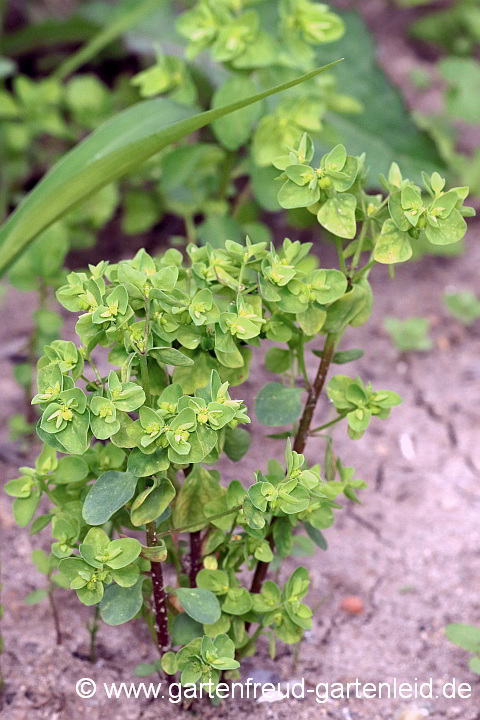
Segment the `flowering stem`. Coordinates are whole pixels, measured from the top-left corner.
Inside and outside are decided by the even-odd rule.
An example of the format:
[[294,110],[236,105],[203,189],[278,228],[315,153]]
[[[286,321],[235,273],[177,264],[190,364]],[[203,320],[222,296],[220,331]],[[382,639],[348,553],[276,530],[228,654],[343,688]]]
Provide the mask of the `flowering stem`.
[[293,450],[300,454],[303,453],[308,437],[313,416],[318,400],[324,386],[329,368],[334,352],[336,343],[338,338],[333,334],[328,334],[326,340],[321,360],[315,380],[308,395],[293,446]]
[[[325,383],[328,371],[338,339],[337,335],[332,334],[328,334],[326,339],[321,361],[317,373],[315,380],[309,391],[307,399],[295,438],[293,450],[302,455],[310,432],[310,427],[318,400]],[[260,592],[269,567],[269,563],[262,561],[258,561],[251,586],[250,592],[255,593]],[[269,541],[273,550],[274,544],[273,537],[271,534],[273,525],[275,521],[275,516],[270,525]]]

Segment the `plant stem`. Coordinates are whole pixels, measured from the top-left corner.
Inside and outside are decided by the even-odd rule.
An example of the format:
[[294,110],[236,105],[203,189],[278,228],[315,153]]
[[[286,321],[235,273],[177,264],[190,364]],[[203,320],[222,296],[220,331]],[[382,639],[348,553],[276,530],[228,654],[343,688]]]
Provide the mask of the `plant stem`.
[[96,638],[98,631],[99,627],[98,620],[100,613],[98,605],[96,605],[94,610],[93,619],[89,629],[90,629],[90,646],[89,659],[92,664],[95,664],[97,660],[97,647]]
[[[163,573],[161,563],[151,561],[151,573],[153,588],[153,596],[155,612],[155,629],[158,649],[161,657],[169,648],[167,598],[164,587]],[[157,544],[156,523],[153,521],[147,524],[147,543],[148,547],[155,547]]]
[[[368,227],[369,227],[369,221],[365,219],[363,222],[359,237],[358,238],[357,245],[352,261],[351,268],[351,272],[355,271],[359,263],[360,257],[362,250]],[[363,204],[363,209],[365,213],[364,203]]]
[[305,363],[305,342],[302,334],[298,347],[297,345],[296,354],[298,367],[304,379],[305,383],[305,390],[310,391],[311,387],[310,382],[306,368]]
[[[328,334],[325,343],[321,360],[315,380],[309,391],[307,399],[295,438],[293,450],[301,454],[305,447],[310,431],[310,427],[317,402],[325,383],[328,371],[333,355],[338,337],[333,334]],[[250,591],[252,593],[257,593],[261,590],[269,565],[269,563],[260,560],[257,564]],[[273,550],[273,536],[270,534],[269,541]],[[275,521],[275,516],[270,524],[271,529]]]
[[234,220],[243,206],[249,199],[251,192],[251,187],[250,182],[247,182],[243,189],[239,193],[236,198],[234,204],[232,208],[232,217]]
[[264,629],[265,629],[261,624],[254,632],[247,643],[236,651],[236,659],[239,660],[246,655],[248,651]]
[[143,352],[139,354],[139,359],[142,385],[146,396],[145,404],[149,407],[151,407],[151,395],[149,378],[147,357],[148,349],[148,340],[150,332],[150,304],[147,298],[145,306],[144,344]]
[[234,165],[236,158],[235,152],[227,151],[225,161],[222,170],[219,182],[219,186],[218,195],[219,199],[224,199],[227,194],[230,182],[231,175]]
[[202,544],[200,531],[195,531],[190,533],[190,566],[189,570],[190,588],[196,588],[196,578],[201,566]]
[[332,420],[310,431],[310,435],[312,435],[330,427],[342,420],[346,416],[343,414],[338,416]]
[[71,55],[62,63],[59,66],[53,75],[56,79],[61,81],[91,60],[106,47],[116,41],[126,32],[139,23],[150,14],[157,10],[160,3],[156,0],[146,0],[146,2],[135,4],[131,10],[122,14],[115,20],[109,23],[105,28],[101,30],[82,47],[76,52]]
[[376,264],[376,260],[372,259],[362,268],[355,273],[352,278],[352,284],[360,279]]
[[[184,526],[180,528],[174,528],[163,532],[158,534],[156,538],[162,538],[169,535],[174,534],[180,534],[198,526],[201,523],[197,522]],[[242,509],[243,505],[241,504],[227,510],[204,518],[209,522],[216,519],[223,517],[238,511]]]
[[52,586],[48,590],[47,595],[51,610],[54,624],[56,639],[56,645],[58,646],[62,644],[62,636],[59,616],[58,611],[53,595]]
[[[251,593],[258,593],[260,592],[268,570],[269,562],[258,561],[253,578],[250,590]],[[273,550],[274,546],[273,535],[270,535],[268,538],[270,546]],[[272,528],[275,518],[274,516],[271,523],[270,528]],[[246,622],[246,630],[248,631],[250,624]]]
[[196,229],[194,221],[192,215],[186,215],[184,218],[186,236],[189,243],[196,245]]
[[96,364],[91,357],[92,356],[88,356],[88,361],[91,367],[94,372],[96,380],[96,383],[98,387],[104,388],[104,380],[101,375]]
[[337,341],[337,336],[333,334],[328,334],[325,343],[321,360],[314,383],[310,389],[293,446],[293,450],[300,454],[303,453],[308,437],[311,423],[318,399],[324,386]]
[[151,405],[151,398],[149,378],[147,360],[147,356],[142,354],[139,357],[142,384],[145,394],[146,399],[145,403],[149,408]]
[[337,250],[337,254],[341,271],[347,276],[347,270],[344,257],[343,244],[341,238],[336,237],[335,242]]

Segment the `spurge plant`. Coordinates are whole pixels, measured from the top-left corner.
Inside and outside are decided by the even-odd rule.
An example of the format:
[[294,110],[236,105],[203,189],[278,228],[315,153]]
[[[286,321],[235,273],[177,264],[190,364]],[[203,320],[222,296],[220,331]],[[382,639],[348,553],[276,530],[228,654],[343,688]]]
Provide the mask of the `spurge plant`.
[[[336,246],[339,268],[320,267],[310,244],[285,240],[280,248],[246,238],[245,245],[219,238],[218,247],[188,245],[186,255],[173,248],[153,258],[141,249],[132,260],[89,266],[89,272],[71,272],[56,294],[61,306],[77,314],[78,343],[57,340],[46,346],[36,369],[37,392],[32,402],[42,410],[36,429],[44,447],[33,468],[21,468],[22,476],[7,484],[17,522],[35,534],[52,526],[52,556],[62,579],[85,605],[98,605],[102,620],[115,626],[142,615],[159,649],[161,667],[170,678],[179,672],[182,684],[219,681],[222,672],[233,678],[242,657],[253,654],[259,637],[267,635],[271,656],[275,656],[275,642],[298,643],[312,622],[312,612],[304,602],[309,586],[308,570],[298,566],[282,585],[266,579],[269,564],[290,557],[295,538],[303,533],[325,550],[323,531],[331,526],[342,497],[354,502],[365,483],[333,453],[329,428],[343,422],[351,439],[361,438],[374,418],[385,419],[401,399],[397,394],[340,373],[326,380],[331,366],[359,358],[362,350],[336,351],[346,330],[366,323],[374,303],[368,274],[375,263],[393,264],[409,260],[414,242],[423,232],[433,244],[456,243],[465,234],[466,188],[446,190],[440,175],[424,176],[424,191],[403,176],[395,163],[383,180],[386,195],[365,192],[364,156],[350,157],[341,144],[317,161],[311,139],[305,134],[296,148],[289,148],[274,163],[280,174],[278,198],[284,208],[308,207]],[[249,411],[237,389],[248,377],[254,351],[266,340],[271,341],[266,357],[266,368],[281,377],[263,387],[256,396],[256,419],[266,426],[288,428],[271,436],[285,443],[283,465],[273,458],[257,471],[251,484],[243,472],[225,487],[215,466],[224,453],[238,463],[250,448]],[[309,464],[303,452],[311,435],[325,441],[324,463]],[[319,397],[325,390],[335,412],[315,428],[313,420]],[[307,371],[307,352],[320,358],[314,378]]]

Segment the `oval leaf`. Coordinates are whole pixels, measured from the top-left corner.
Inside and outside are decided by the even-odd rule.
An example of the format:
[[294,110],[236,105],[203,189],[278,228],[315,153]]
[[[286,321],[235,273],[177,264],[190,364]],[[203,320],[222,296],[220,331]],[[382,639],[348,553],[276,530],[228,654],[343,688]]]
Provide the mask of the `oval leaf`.
[[134,496],[138,478],[129,472],[107,471],[100,476],[90,490],[85,499],[82,514],[85,521],[90,525],[101,525],[106,522]]
[[119,625],[129,621],[139,612],[143,604],[143,597],[142,590],[143,578],[134,585],[126,588],[115,584],[109,586],[106,590],[100,605],[100,615],[103,621],[108,625]]
[[288,387],[276,382],[269,382],[260,391],[256,397],[256,415],[259,422],[264,425],[275,427],[291,424],[300,417],[302,410],[302,404],[299,396],[305,391],[301,388]]
[[182,607],[189,616],[198,622],[204,624],[212,624],[219,620],[221,613],[220,605],[216,596],[210,591],[206,589],[196,588],[192,589],[188,588],[177,588],[175,591]]

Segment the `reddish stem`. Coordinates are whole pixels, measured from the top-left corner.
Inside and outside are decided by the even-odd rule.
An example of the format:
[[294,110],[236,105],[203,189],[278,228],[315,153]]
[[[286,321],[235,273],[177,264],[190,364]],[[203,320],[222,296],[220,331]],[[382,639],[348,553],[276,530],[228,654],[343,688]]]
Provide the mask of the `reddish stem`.
[[[322,357],[315,380],[309,391],[307,399],[295,438],[293,448],[298,453],[303,453],[309,434],[314,412],[320,395],[324,386],[334,351],[336,342],[335,336],[327,335]],[[255,593],[260,592],[268,570],[269,562],[258,561],[253,578],[250,592]],[[274,548],[274,544],[272,532],[272,527],[276,518],[274,517],[271,523],[269,541],[272,551]]]
[[202,544],[201,535],[200,531],[190,532],[190,567],[189,571],[190,585],[191,589],[196,587],[196,578],[197,574],[201,568]]
[[[161,562],[157,562],[151,561],[151,573],[153,588],[153,596],[156,620],[155,627],[158,648],[161,656],[168,651],[169,647],[168,622],[167,597],[165,592],[163,574]],[[157,544],[156,527],[155,521],[147,524],[147,545],[154,548]]]

